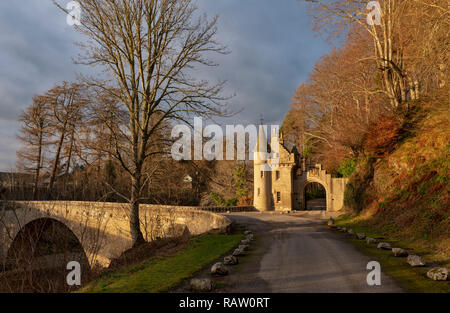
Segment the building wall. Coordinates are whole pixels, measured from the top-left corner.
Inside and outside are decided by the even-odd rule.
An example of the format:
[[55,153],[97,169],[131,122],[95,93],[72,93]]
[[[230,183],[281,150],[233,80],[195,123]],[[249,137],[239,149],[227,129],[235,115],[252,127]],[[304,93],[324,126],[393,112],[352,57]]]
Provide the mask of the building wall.
[[[274,207],[276,211],[289,211],[293,209],[293,173],[292,166],[288,165],[280,165],[272,174],[272,191],[274,202]],[[277,180],[277,171],[278,173],[279,177]]]
[[262,165],[254,164],[254,206],[257,210],[262,211],[269,211],[273,210],[273,201],[271,189],[272,185],[272,172],[268,171],[262,171]]
[[329,212],[337,212],[343,209],[344,207],[344,197],[345,187],[348,182],[348,178],[332,178],[331,190],[331,194],[332,202]]

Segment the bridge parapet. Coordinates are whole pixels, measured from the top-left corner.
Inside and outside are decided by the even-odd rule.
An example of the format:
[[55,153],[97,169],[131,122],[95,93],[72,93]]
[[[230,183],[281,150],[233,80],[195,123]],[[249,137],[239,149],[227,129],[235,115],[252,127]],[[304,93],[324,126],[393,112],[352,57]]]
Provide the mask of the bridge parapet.
[[195,210],[212,212],[217,213],[225,213],[229,212],[233,213],[240,212],[258,212],[258,210],[256,210],[254,206],[234,206],[230,207],[222,206],[206,206],[202,207],[198,206],[177,206],[165,205],[145,204],[141,206],[147,207],[158,208],[162,208],[182,210]]

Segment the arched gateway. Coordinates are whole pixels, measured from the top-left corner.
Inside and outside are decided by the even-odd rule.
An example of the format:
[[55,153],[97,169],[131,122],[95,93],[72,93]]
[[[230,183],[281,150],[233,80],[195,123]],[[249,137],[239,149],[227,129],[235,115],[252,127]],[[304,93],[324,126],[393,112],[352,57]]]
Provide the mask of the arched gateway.
[[274,159],[270,159],[264,158],[262,150],[259,146],[259,142],[267,142],[261,127],[259,134],[264,138],[259,138],[254,159],[254,207],[260,211],[283,211],[302,210],[306,209],[305,188],[308,184],[313,182],[321,184],[324,188],[326,192],[326,207],[327,212],[335,212],[339,211],[343,208],[344,192],[348,179],[344,178],[332,178],[323,168],[319,163],[313,166],[304,164],[304,160],[300,156],[295,147],[289,151],[284,145],[284,141],[281,137],[278,142],[278,136],[272,136],[271,146],[272,150],[277,151],[279,156],[276,160],[278,167],[270,171],[270,164],[275,163]]

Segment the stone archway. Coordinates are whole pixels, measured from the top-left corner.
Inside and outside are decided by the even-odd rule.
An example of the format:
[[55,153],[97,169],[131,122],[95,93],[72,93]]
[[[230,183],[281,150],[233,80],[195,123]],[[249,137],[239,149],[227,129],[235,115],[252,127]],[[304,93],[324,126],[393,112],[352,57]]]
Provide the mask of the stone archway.
[[306,192],[307,186],[313,184],[317,184],[321,186],[325,192],[325,198],[324,202],[325,211],[329,211],[330,209],[331,194],[329,185],[327,184],[323,181],[319,179],[312,177],[307,177],[300,186],[299,191],[300,200],[301,206],[297,209],[303,210],[307,210],[307,203]]
[[318,181],[309,181],[305,183],[302,192],[301,190],[302,198],[303,210],[320,210],[327,211],[327,200],[329,193],[326,188],[324,184]]
[[305,171],[301,171],[298,175],[294,176],[293,193],[294,198],[293,207],[294,210],[306,210],[305,191],[306,186],[311,183],[318,183],[324,187],[326,194],[326,212],[335,212],[340,211],[343,207],[343,203],[345,186],[348,180],[345,178],[332,178],[332,176],[326,172],[320,164],[316,164],[315,166],[309,166]]

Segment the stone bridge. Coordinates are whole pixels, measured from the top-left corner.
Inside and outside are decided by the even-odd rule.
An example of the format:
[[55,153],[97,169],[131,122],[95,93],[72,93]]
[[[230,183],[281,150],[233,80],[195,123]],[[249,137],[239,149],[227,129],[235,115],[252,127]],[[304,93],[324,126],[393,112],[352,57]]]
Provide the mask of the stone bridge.
[[[132,246],[129,225],[129,208],[128,204],[91,202],[46,201],[34,202],[6,202],[0,203],[0,265],[6,268],[8,263],[13,261],[19,250],[33,254],[37,244],[29,241],[39,240],[43,242],[40,249],[55,250],[49,240],[55,240],[65,242],[68,249],[56,251],[61,258],[91,265],[108,266],[112,259],[116,258]],[[184,234],[197,235],[216,229],[226,229],[231,223],[226,217],[209,211],[226,212],[224,208],[206,208],[163,206],[156,205],[141,205],[140,209],[141,219],[141,228],[147,242],[160,238],[180,236]],[[244,211],[253,210],[252,206],[231,209],[227,207],[227,211]],[[39,232],[39,238],[31,238]]]

